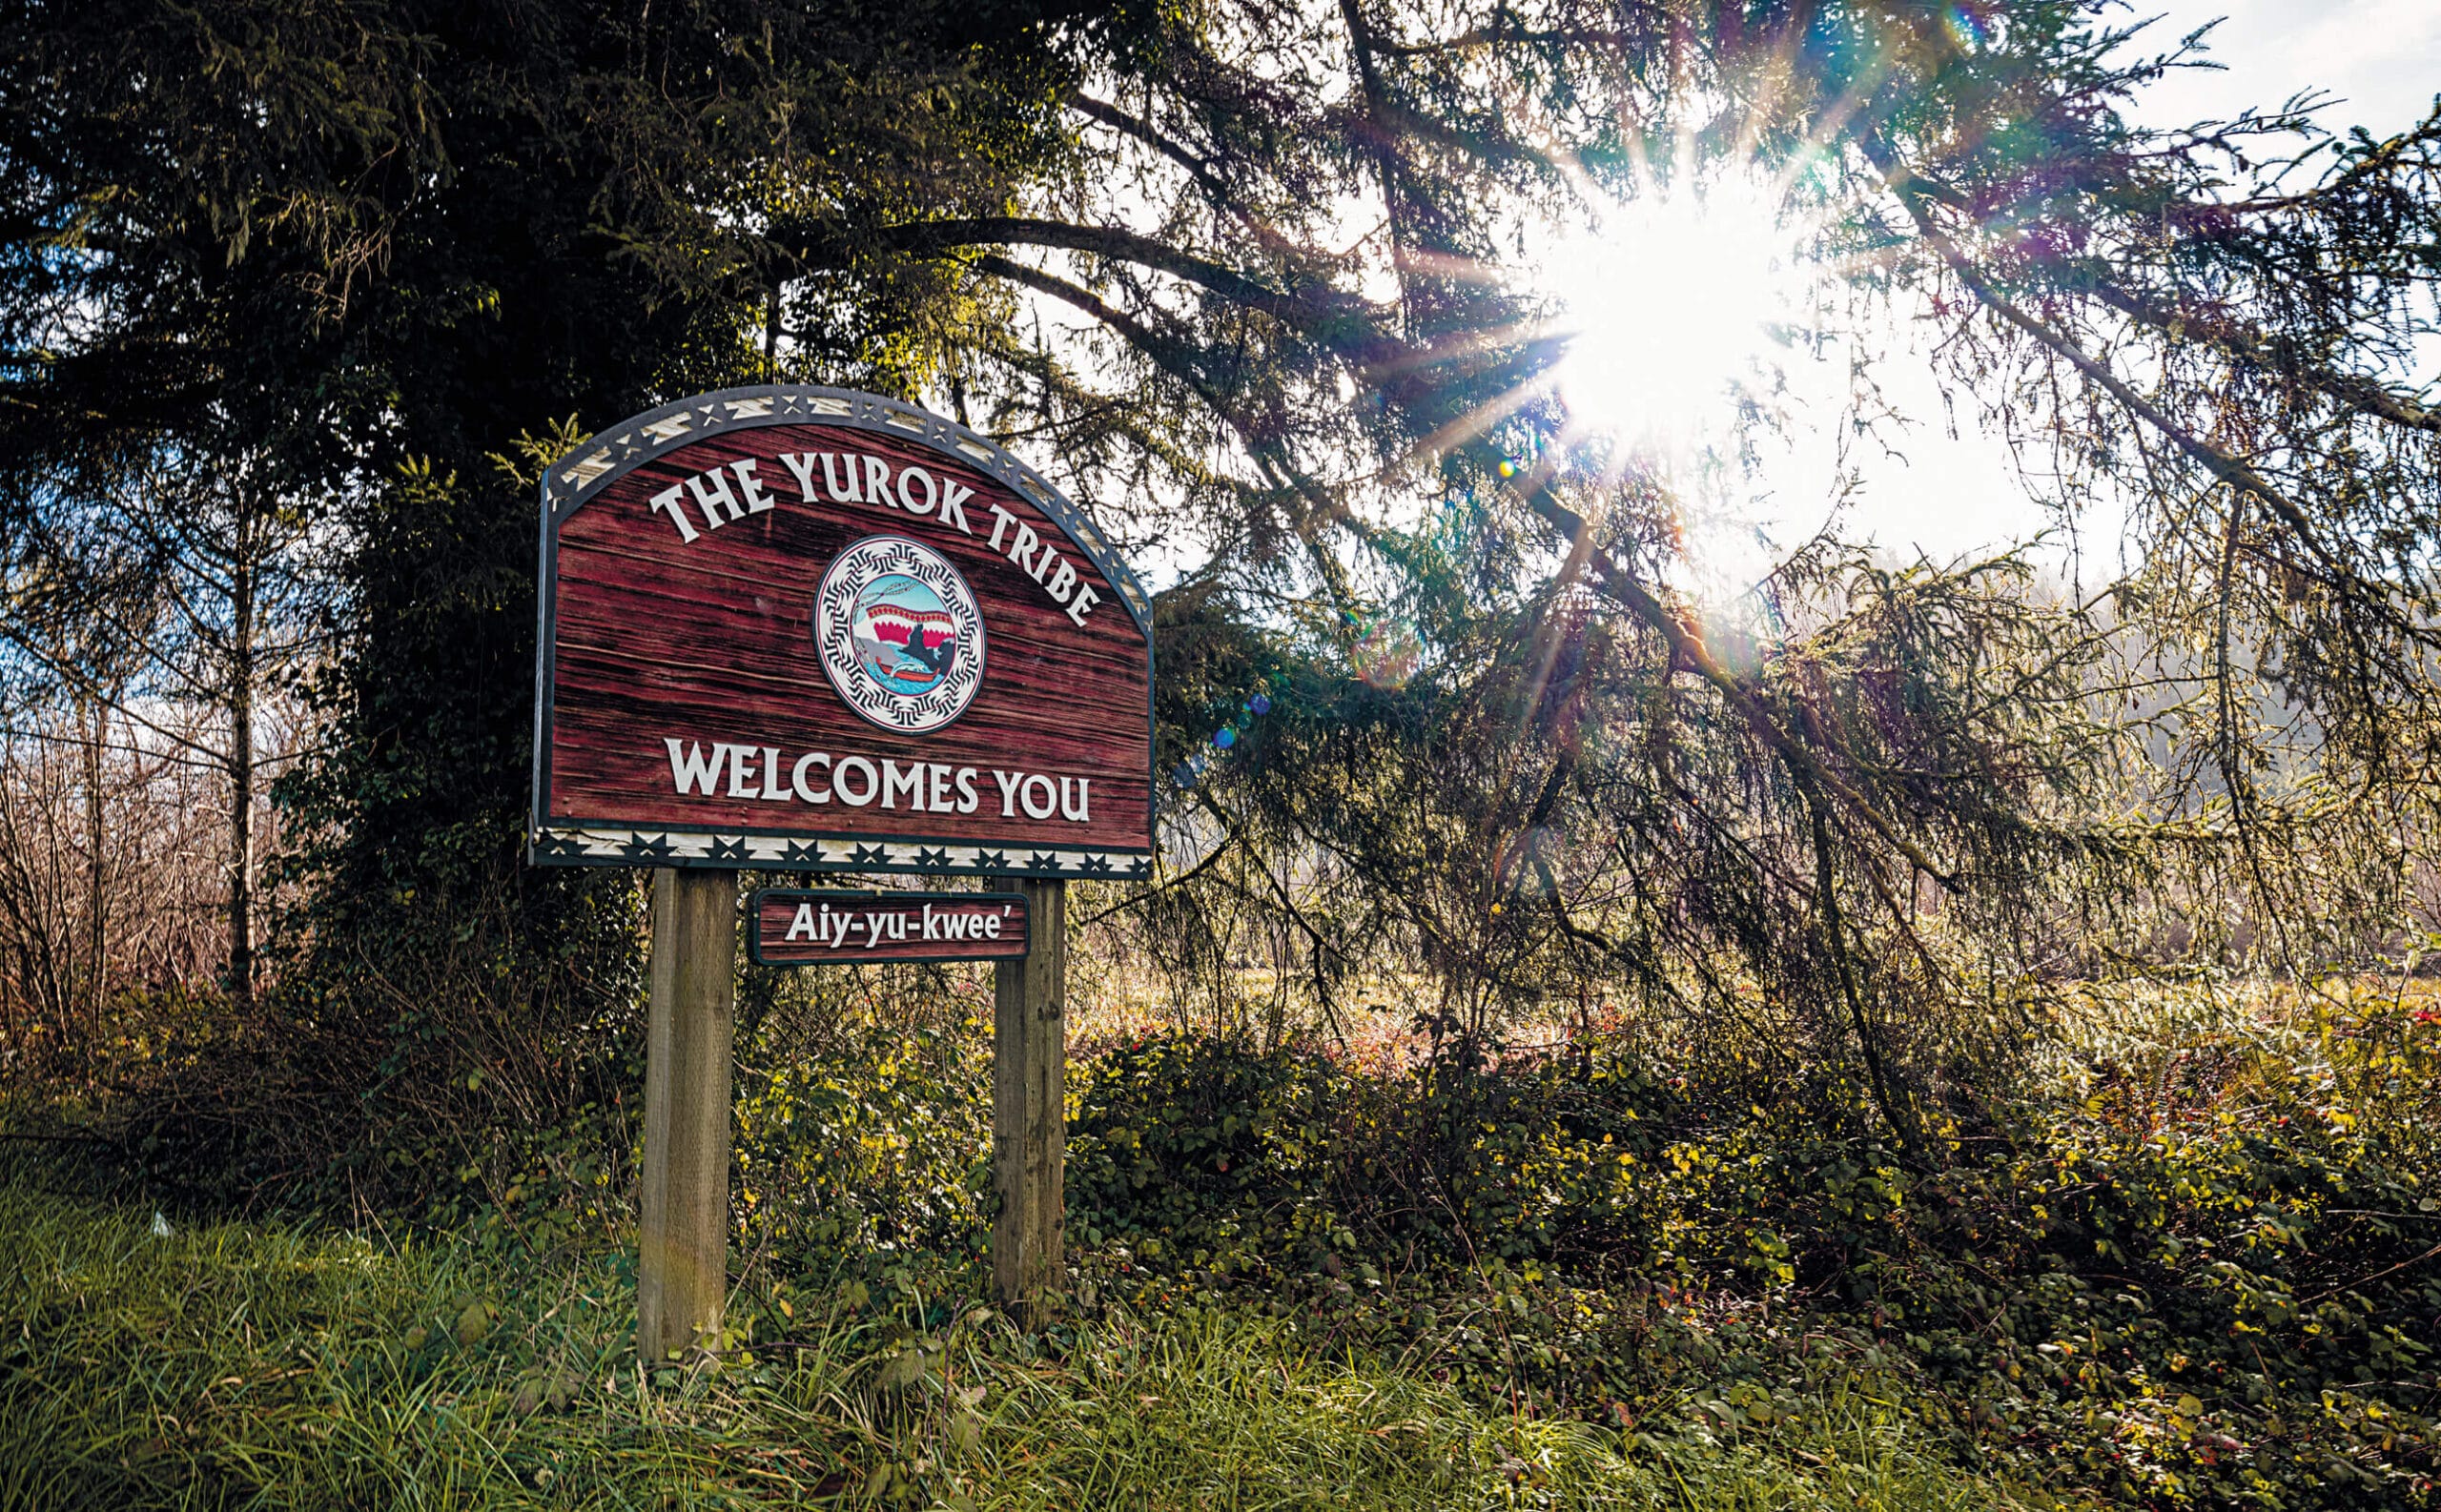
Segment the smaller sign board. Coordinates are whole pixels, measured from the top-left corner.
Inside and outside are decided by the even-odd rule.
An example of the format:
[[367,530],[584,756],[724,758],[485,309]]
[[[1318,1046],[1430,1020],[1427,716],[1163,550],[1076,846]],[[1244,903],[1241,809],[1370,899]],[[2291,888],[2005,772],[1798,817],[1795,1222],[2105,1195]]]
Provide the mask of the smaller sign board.
[[785,966],[1010,959],[1023,957],[1029,949],[1026,897],[1015,892],[915,892],[771,889],[755,891],[750,900],[749,956],[758,965]]

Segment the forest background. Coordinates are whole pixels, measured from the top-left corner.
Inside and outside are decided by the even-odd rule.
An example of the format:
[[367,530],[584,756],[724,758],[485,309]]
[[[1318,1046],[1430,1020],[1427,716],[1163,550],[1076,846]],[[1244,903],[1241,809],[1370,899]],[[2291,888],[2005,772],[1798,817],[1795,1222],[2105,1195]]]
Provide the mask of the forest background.
[[[1184,1485],[1389,1505],[1748,1499],[1749,1504],[2430,1505],[2441,1300],[2432,945],[2441,419],[2431,406],[2441,122],[2334,135],[2311,98],[2173,128],[2137,108],[2198,46],[2098,0],[1751,3],[535,6],[215,0],[198,7],[16,5],[0,21],[0,1024],[16,1340],[0,1340],[12,1498],[330,1500],[459,1475],[503,1500],[582,1500],[625,1476],[701,1497],[1162,1502]],[[641,1066],[643,915],[636,879],[525,868],[537,473],[595,428],[685,392],[764,380],[832,383],[911,398],[999,438],[1050,473],[1156,582],[1163,862],[1150,887],[1077,890],[1078,1058],[1070,1126],[1074,1321],[1023,1336],[979,1308],[985,1182],[972,971],[744,972],[740,989],[735,1337],[706,1370],[623,1358],[615,1315],[574,1326],[564,1297],[618,1297]],[[1963,422],[2001,439],[2055,537],[1947,562],[1875,549],[1850,505],[1877,456]],[[1591,311],[1703,311],[1712,255],[1776,291],[1754,319],[1613,335]],[[1761,460],[1806,427],[1839,438],[1805,481],[1820,528],[1758,523]],[[1267,1447],[1160,1465],[1147,1445],[1240,1440],[1156,1417],[1187,1397],[1231,1405]],[[1692,224],[1695,259],[1636,253]],[[1220,1378],[1251,1350],[1282,1385]],[[345,1233],[384,1235],[380,1282]]]

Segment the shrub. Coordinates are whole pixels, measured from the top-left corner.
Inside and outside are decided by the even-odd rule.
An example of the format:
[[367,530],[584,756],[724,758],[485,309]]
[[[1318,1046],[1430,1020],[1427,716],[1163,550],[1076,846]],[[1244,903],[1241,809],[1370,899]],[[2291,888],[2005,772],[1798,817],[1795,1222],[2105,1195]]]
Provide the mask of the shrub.
[[1333,1338],[1360,1340],[1489,1397],[1716,1438],[1833,1414],[1857,1389],[1901,1401],[1959,1458],[2149,1506],[2422,1507],[2434,1502],[2441,1210],[2427,1178],[2441,1134],[2441,1025],[2429,1008],[2360,1005],[2314,1022],[2155,1019],[2072,1041],[2044,1082],[1994,1104],[1988,1133],[1948,1131],[1938,1162],[1910,1161],[1881,1138],[1860,1090],[1827,1102],[1820,1089],[1736,1111],[1678,1095],[1663,1071],[1597,1050],[1491,1059],[1453,1047],[1409,1073],[1367,1077],[1305,1050],[1257,1056],[1212,1043],[1159,1037],[1110,1053],[1093,1067],[1071,1125],[1071,1234],[1108,1248],[1089,1268],[1092,1287],[1137,1302],[1253,1301]]

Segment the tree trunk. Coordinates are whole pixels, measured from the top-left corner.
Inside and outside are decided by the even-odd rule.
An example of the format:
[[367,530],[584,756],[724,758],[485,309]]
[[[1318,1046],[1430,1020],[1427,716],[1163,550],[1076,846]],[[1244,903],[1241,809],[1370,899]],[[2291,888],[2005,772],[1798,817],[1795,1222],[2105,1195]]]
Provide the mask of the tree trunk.
[[253,712],[256,672],[254,583],[245,527],[241,521],[232,575],[232,610],[230,680],[228,691],[231,721],[228,754],[230,799],[228,942],[227,980],[232,1001],[242,1012],[253,1008],[254,965],[252,873],[254,855],[252,814],[255,780]]
[[88,852],[86,927],[86,971],[87,1007],[92,1033],[97,1041],[102,1030],[107,994],[106,843],[106,809],[102,787],[104,772],[103,746],[107,738],[110,703],[94,700],[91,731],[79,730],[86,737],[84,768]]

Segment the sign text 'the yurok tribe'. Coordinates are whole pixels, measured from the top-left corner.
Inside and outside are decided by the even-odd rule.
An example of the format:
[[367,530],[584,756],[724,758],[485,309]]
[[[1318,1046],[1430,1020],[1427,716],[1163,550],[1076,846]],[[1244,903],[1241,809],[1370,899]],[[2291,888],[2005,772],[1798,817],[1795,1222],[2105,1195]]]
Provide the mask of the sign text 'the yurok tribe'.
[[754,389],[703,397],[614,428],[546,479],[543,623],[534,816],[534,859],[546,864],[746,867],[802,870],[1121,877],[1145,873],[1151,849],[1150,644],[1143,593],[1087,520],[1021,464],[983,439],[909,405],[817,389]]
[[[971,536],[977,534],[964,507],[974,492],[954,480],[938,478],[925,465],[905,465],[894,476],[891,462],[872,453],[783,453],[777,459],[793,477],[798,501],[805,505],[873,502]],[[652,497],[651,509],[667,517],[683,542],[691,543],[730,522],[778,507],[779,500],[766,490],[755,457],[739,457],[707,469]],[[1054,543],[999,503],[985,501],[981,506],[990,512],[987,550],[1002,552],[1079,625],[1102,598]]]

